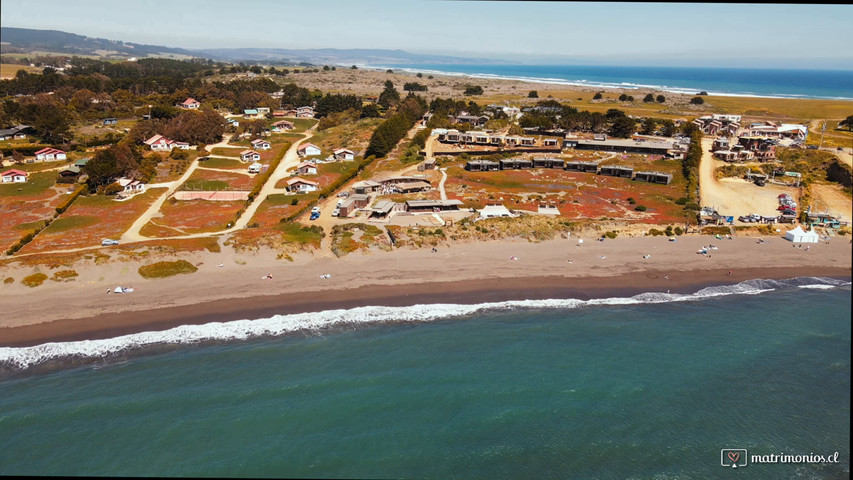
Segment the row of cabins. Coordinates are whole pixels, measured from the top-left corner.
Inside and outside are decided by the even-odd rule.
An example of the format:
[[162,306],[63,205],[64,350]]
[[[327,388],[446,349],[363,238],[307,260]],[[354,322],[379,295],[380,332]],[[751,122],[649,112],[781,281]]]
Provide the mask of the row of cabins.
[[[472,144],[492,146],[536,146],[536,139],[532,137],[508,136],[502,135],[494,135],[487,132],[479,131],[460,132],[454,129],[447,130],[443,129],[435,129],[434,131],[438,136],[439,142]],[[558,139],[550,139],[553,147],[558,145]]]
[[776,150],[777,140],[764,137],[743,136],[738,138],[737,143],[733,143],[730,139],[725,137],[717,138],[713,144],[712,151],[715,158],[729,162],[737,162],[760,161],[764,162],[776,160]]
[[[322,154],[321,149],[315,145],[310,143],[302,143],[297,150],[297,154],[301,157],[305,157],[318,156]],[[349,149],[343,148],[338,148],[333,150],[333,157],[335,160],[352,161],[355,157],[355,152]]]
[[28,135],[33,134],[35,130],[31,127],[26,125],[19,125],[6,129],[0,130],[0,141],[17,140],[26,139]]
[[[297,107],[299,108],[289,110],[279,109],[272,111],[272,116],[275,118],[287,117],[304,118],[314,118],[315,114],[314,108],[310,106]],[[266,107],[257,107],[253,109],[243,109],[243,118],[248,119],[263,119],[270,114],[270,108]]]
[[552,158],[541,158],[530,160],[518,158],[511,158],[498,161],[480,160],[466,162],[465,169],[469,171],[489,171],[546,168],[554,168],[617,177],[668,185],[672,179],[672,175],[654,171],[642,171],[634,172],[633,167],[614,165],[607,165],[599,166],[596,162],[568,161]]
[[805,141],[808,134],[808,130],[807,126],[799,124],[779,124],[775,122],[765,121],[767,122],[753,123],[748,127],[748,136],[753,137],[762,137],[780,139],[786,138],[801,142]]

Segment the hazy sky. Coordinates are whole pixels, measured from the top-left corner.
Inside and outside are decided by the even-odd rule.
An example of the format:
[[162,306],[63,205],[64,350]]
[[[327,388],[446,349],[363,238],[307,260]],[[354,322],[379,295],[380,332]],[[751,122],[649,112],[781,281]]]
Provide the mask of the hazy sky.
[[411,52],[507,59],[532,63],[549,63],[820,68],[853,69],[853,5],[773,5],[626,3],[516,2],[421,0],[399,1],[373,0],[136,0],[132,2],[117,0],[20,0],[0,13],[2,26],[59,30],[93,37],[183,48],[253,47],[288,48],[367,48],[400,49]]

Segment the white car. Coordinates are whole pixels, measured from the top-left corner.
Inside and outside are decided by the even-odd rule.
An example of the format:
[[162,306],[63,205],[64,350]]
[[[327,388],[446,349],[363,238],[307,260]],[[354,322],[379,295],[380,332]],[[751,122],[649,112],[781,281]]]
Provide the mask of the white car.
[[320,208],[316,206],[312,208],[311,213],[320,213]]
[[102,239],[102,243],[101,241],[102,246],[110,246],[119,245],[119,241],[118,240],[108,239]]
[[333,218],[334,217],[338,217],[340,213],[340,209],[336,208],[332,213]]

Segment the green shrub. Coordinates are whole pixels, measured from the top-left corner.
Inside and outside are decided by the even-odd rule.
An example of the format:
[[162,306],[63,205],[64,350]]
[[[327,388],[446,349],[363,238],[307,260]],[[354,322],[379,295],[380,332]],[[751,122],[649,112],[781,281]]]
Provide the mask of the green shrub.
[[45,280],[49,279],[47,275],[42,273],[37,273],[24,277],[21,282],[21,283],[29,287],[36,287],[42,284]]
[[642,205],[639,205],[635,207],[634,210],[639,212],[643,212],[647,211],[647,207],[646,207]]
[[682,197],[675,201],[675,204],[680,205],[686,205],[689,201],[689,199],[685,197]]
[[675,227],[674,232],[677,236],[679,236],[683,235],[684,231],[681,227]]
[[634,198],[630,197],[627,198],[628,203],[632,205],[636,204],[636,200]]
[[609,231],[605,233],[605,236],[610,239],[614,239],[617,237],[618,233],[614,231]]
[[86,185],[80,184],[69,197],[58,206],[56,208],[56,213],[60,214],[66,211],[79,195],[87,188]]

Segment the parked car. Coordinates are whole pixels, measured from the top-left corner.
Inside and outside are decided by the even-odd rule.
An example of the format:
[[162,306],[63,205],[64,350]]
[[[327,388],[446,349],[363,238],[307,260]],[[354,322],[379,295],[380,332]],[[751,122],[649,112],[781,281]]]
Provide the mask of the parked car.
[[101,245],[104,246],[110,246],[119,245],[119,241],[118,240],[110,239],[102,239]]
[[320,212],[312,212],[310,216],[310,220],[315,220],[320,217]]
[[819,147],[816,145],[809,145],[805,148],[812,150],[817,150]]
[[765,180],[761,179],[757,179],[753,182],[758,186],[765,186],[766,183]]
[[340,193],[336,195],[341,198],[345,198],[349,196],[349,192],[343,191],[345,192],[340,192]]
[[337,208],[332,212],[332,216],[334,217],[338,217],[340,213],[340,209],[338,208]]
[[316,213],[320,213],[320,208],[316,206],[311,209],[312,214]]

